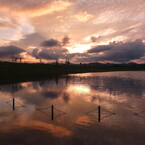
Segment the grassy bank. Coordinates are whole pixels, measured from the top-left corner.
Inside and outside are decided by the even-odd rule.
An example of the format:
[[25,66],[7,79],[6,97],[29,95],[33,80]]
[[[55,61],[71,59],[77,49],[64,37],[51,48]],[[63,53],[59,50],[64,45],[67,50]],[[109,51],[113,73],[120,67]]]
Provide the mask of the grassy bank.
[[70,64],[72,65],[67,65],[59,64],[61,65],[49,64],[35,64],[19,63],[1,62],[0,63],[0,79],[9,79],[14,78],[12,79],[31,78],[42,78],[56,76],[60,76],[66,74],[81,73],[94,72],[98,72],[117,71],[141,71],[145,70],[145,65],[140,65],[134,64],[130,65],[120,64],[115,65],[113,64],[100,65],[90,64],[76,65]]

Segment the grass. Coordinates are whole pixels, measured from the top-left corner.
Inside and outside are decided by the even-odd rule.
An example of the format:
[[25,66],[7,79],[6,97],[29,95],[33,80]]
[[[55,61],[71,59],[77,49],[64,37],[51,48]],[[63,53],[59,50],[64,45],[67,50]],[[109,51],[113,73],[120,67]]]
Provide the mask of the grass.
[[42,63],[37,64],[19,63],[4,62],[0,62],[0,80],[20,80],[25,79],[32,80],[45,78],[49,78],[57,76],[61,76],[67,74],[82,73],[95,72],[99,72],[118,71],[143,71],[145,70],[145,66],[144,64],[138,65],[140,64],[133,64],[129,65],[121,64],[108,64],[104,65],[98,64],[100,65],[90,64],[75,65],[73,64],[67,65],[59,64],[61,65],[49,64],[40,64]]

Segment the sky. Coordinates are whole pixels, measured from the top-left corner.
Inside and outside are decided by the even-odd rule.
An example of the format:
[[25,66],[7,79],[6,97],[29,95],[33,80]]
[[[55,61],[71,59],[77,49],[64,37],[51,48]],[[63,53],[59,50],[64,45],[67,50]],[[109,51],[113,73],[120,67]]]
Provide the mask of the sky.
[[90,63],[94,62],[109,63],[128,63],[132,62],[139,63],[144,63],[145,59],[145,0],[72,0],[0,0],[0,60],[11,60],[12,57],[19,57],[23,59],[23,62],[39,62],[40,60],[44,62],[54,62],[57,60],[64,63],[66,59],[73,63]]

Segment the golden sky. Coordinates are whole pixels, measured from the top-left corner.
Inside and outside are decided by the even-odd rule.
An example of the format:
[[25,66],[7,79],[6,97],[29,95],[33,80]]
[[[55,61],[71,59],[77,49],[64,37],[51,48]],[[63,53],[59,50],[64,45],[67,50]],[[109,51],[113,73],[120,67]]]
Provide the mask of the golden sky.
[[[134,62],[143,63],[145,59],[145,44],[144,46],[145,38],[144,32],[145,24],[145,0],[72,0],[0,0],[0,57],[3,58],[10,57],[13,55],[19,55],[25,59],[25,61],[35,62],[41,59],[45,61],[62,60],[68,59],[73,62],[120,62]],[[13,48],[21,49],[18,52]]]

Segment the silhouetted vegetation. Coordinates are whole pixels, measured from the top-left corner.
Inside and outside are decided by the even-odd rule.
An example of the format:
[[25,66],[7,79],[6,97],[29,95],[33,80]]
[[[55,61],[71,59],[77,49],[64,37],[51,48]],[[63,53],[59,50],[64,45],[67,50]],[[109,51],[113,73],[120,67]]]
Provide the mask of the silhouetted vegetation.
[[97,72],[116,71],[136,71],[141,70],[139,71],[145,70],[145,64],[137,64],[133,63],[127,64],[102,64],[98,63],[84,64],[77,64],[79,65],[73,64],[68,64],[70,65],[64,64],[47,64],[39,63],[35,64],[21,63],[0,62],[0,78],[3,79],[7,79],[14,78],[12,79],[27,78],[39,78],[55,76],[60,76],[65,74],[82,73],[93,72]]

